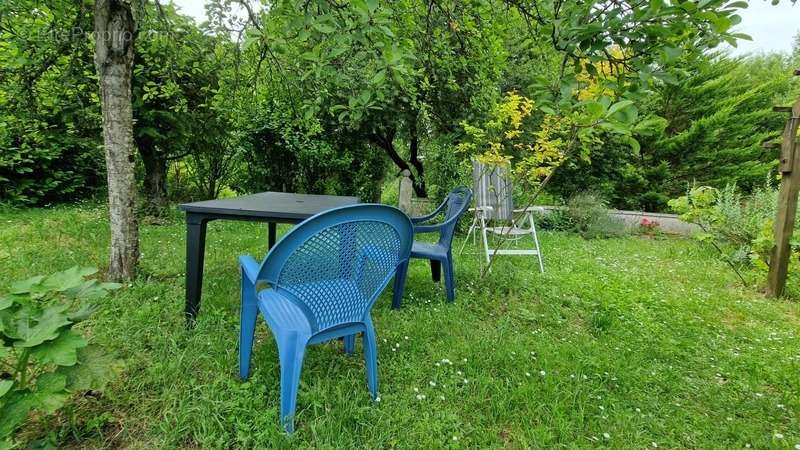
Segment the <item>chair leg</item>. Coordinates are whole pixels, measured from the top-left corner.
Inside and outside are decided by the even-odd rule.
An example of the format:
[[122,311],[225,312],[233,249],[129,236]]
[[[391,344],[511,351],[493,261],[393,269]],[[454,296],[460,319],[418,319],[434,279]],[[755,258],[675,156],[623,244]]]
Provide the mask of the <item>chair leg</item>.
[[308,339],[302,338],[295,333],[291,334],[277,337],[280,362],[281,377],[280,378],[280,400],[281,404],[280,411],[281,423],[287,433],[294,433],[294,420],[296,409],[296,403],[305,350]]
[[344,345],[344,349],[345,353],[350,354],[354,353],[355,349],[355,346],[356,334],[352,334],[354,335],[345,336],[343,339]]
[[441,265],[440,261],[431,259],[433,260],[430,260],[431,272],[432,280],[435,282],[439,282],[441,279]]
[[393,291],[392,309],[399,309],[401,305],[407,273],[409,261],[407,260],[398,266],[396,273]]
[[459,251],[459,255],[463,254],[464,249],[469,240],[471,235],[473,239],[473,246],[475,243],[475,237],[477,234],[476,228],[477,224],[477,212],[476,215],[473,219],[473,221],[468,231],[465,239],[461,246]]
[[443,262],[444,266],[444,271],[445,285],[447,296],[447,302],[452,303],[455,298],[455,283],[453,261],[451,255]]
[[239,355],[239,375],[241,380],[248,380],[250,367],[252,350],[255,330],[258,314],[257,300],[255,296],[255,287],[247,279],[242,279],[241,286],[241,293]]
[[538,235],[532,214],[533,213],[529,213],[531,218],[529,218],[531,227],[532,234],[537,252],[537,256],[540,270],[540,274],[544,272],[542,253],[540,246],[539,240],[538,239]]
[[366,330],[364,333],[364,353],[368,386],[373,399],[374,400],[378,397],[378,392],[377,354],[377,342],[374,327],[370,318],[366,323]]

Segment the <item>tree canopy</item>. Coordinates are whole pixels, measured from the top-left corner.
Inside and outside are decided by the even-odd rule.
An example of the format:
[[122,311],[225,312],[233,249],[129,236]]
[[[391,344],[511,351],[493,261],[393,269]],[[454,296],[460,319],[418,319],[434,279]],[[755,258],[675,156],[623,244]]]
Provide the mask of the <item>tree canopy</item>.
[[[545,128],[564,145],[572,122],[581,148],[556,172],[550,192],[560,196],[596,185],[617,206],[659,209],[691,179],[719,183],[734,180],[748,187],[771,171],[773,158],[758,147],[778,124],[768,106],[797,87],[787,78],[790,56],[734,59],[708,53],[721,44],[747,37],[734,31],[746,2],[717,0],[685,1],[572,2],[560,0],[400,0],[390,1],[280,0],[268,5],[242,0],[206,1],[209,21],[201,25],[180,14],[170,2],[146,1],[141,8],[132,82],[137,177],[148,206],[163,207],[171,197],[210,198],[227,191],[285,190],[379,197],[384,178],[409,168],[417,195],[438,197],[463,178],[463,163],[475,154],[454,149],[473,139],[465,127],[487,125],[510,92],[532,101],[533,107],[520,128],[531,139]],[[99,99],[92,57],[92,10],[85,2],[10,0],[0,5],[0,125],[2,202],[37,204],[85,197],[104,188]],[[508,156],[523,157],[509,147]]]

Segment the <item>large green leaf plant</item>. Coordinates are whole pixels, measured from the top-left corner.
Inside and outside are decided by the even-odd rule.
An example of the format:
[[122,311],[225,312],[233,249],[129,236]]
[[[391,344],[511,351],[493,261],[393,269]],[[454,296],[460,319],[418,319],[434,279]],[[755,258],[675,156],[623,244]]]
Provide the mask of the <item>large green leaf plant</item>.
[[91,268],[76,267],[47,276],[38,276],[12,284],[5,295],[0,297],[0,449],[16,447],[14,434],[32,413],[52,414],[62,407],[76,391],[101,391],[120,368],[120,363],[97,346],[89,343],[76,329],[77,324],[87,319],[95,309],[92,303],[121,286],[114,283],[104,283],[87,278],[98,271]]

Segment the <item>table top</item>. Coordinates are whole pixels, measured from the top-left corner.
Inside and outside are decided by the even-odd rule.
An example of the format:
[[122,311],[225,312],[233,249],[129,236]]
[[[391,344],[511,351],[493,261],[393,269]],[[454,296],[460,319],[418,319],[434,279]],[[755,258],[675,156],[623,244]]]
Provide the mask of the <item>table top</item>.
[[181,204],[179,208],[189,213],[198,213],[223,216],[265,218],[291,220],[303,220],[316,214],[333,208],[360,203],[358,197],[301,194],[277,192],[263,192],[255,194],[231,198],[203,201]]

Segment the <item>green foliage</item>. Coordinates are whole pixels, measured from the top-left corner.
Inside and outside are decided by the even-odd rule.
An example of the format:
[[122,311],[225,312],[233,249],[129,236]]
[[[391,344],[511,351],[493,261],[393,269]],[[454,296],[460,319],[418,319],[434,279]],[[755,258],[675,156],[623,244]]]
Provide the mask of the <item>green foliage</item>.
[[562,208],[555,208],[543,213],[535,213],[534,218],[537,228],[542,230],[559,231],[573,231],[573,224],[565,208],[561,207]]
[[[429,197],[437,202],[444,199],[449,191],[458,186],[472,186],[472,165],[459,152],[453,151],[452,136],[446,135],[436,139],[431,139],[426,144],[424,164],[426,168],[425,178]],[[389,203],[397,205],[397,201]],[[396,178],[391,181],[396,184]]]
[[668,200],[683,193],[687,184],[695,183],[716,186],[735,183],[747,193],[757,188],[776,167],[776,154],[763,149],[762,142],[776,138],[783,128],[786,116],[772,112],[772,105],[784,103],[800,93],[800,88],[791,77],[791,62],[783,56],[775,55],[733,59],[723,56],[687,55],[679,65],[691,74],[675,84],[658,85],[651,100],[640,103],[641,115],[646,117],[633,127],[634,136],[641,145],[639,151],[632,151],[618,136],[601,137],[602,142],[594,147],[589,158],[569,161],[554,177],[551,191],[565,197],[572,193],[590,188],[603,194],[613,206],[624,209],[658,211],[666,209]]
[[194,197],[215,198],[231,180],[237,167],[238,148],[234,137],[235,97],[245,95],[234,85],[236,45],[224,35],[212,35],[199,28],[190,17],[177,14],[174,5],[156,5],[148,3],[140,22],[140,32],[137,41],[132,91],[135,123],[135,139],[143,164],[144,192],[148,205],[162,207],[168,193],[165,181],[168,163],[182,159],[186,164],[190,178],[187,188],[193,188]]
[[376,2],[346,2],[340,5],[323,0],[309,2],[283,1],[263,11],[249,31],[249,52],[251,60],[268,63],[278,70],[253,75],[268,81],[259,88],[265,98],[277,98],[294,109],[293,113],[305,121],[322,124],[325,133],[346,132],[392,160],[399,169],[409,169],[418,195],[427,196],[426,182],[450,185],[425,174],[425,162],[436,150],[453,151],[449,147],[459,132],[457,123],[478,113],[492,103],[505,58],[501,42],[506,21],[483,2],[438,2],[436,7],[417,1],[402,1],[391,4]]
[[109,291],[119,288],[119,284],[103,283],[85,277],[95,274],[97,269],[75,267],[47,276],[37,276],[11,285],[6,295],[0,298],[0,411],[0,448],[13,446],[15,432],[33,412],[52,414],[63,406],[75,391],[102,391],[113,376],[119,363],[89,342],[75,329],[75,325],[87,319],[94,309],[88,302],[105,297]]
[[[0,3],[0,17],[4,18],[0,33],[0,190],[0,201],[17,205],[40,205],[53,202],[72,201],[93,195],[105,185],[101,122],[93,55],[93,7],[87,2],[35,2],[28,0],[11,0]],[[233,84],[235,44],[224,34],[216,35],[205,33],[188,17],[177,14],[173,5],[157,5],[147,1],[139,21],[132,89],[136,143],[143,162],[140,167],[146,195],[151,195],[154,184],[166,194],[166,166],[172,160],[186,159],[190,167],[191,182],[186,185],[215,196],[230,177],[237,149],[231,145],[230,97],[238,95],[228,84]],[[154,173],[160,183],[152,183]]]
[[277,100],[259,106],[258,111],[248,120],[253,127],[243,134],[242,154],[246,167],[235,187],[241,190],[254,192],[267,190],[337,195],[355,195],[366,201],[377,201],[380,196],[380,188],[386,169],[384,156],[375,152],[355,135],[346,129],[327,131],[335,126],[331,124],[310,126],[304,121],[296,119],[290,109],[282,108]]
[[564,231],[576,233],[586,239],[621,237],[628,234],[624,223],[609,216],[607,204],[599,194],[589,191],[573,194],[564,206],[553,208],[546,212],[538,214],[535,219],[538,227],[545,230]]
[[676,195],[689,183],[696,182],[703,185],[718,186],[735,183],[742,189],[749,191],[759,186],[776,167],[776,154],[764,150],[761,143],[775,138],[782,131],[786,117],[771,111],[773,106],[795,98],[800,92],[800,85],[793,83],[791,62],[779,55],[753,56],[748,59],[729,59],[724,57],[708,60],[701,58],[696,64],[696,74],[680,85],[664,87],[660,93],[657,109],[670,123],[665,135],[653,143],[648,155],[651,161],[669,164],[671,174],[663,191]]
[[[515,91],[535,101],[539,110],[528,132],[535,132],[549,115],[578,126],[584,160],[595,148],[628,147],[637,155],[641,131],[630,127],[639,121],[651,87],[677,80],[682,71],[674,69],[688,49],[704,49],[742,37],[730,32],[742,3],[717,0],[676,4],[659,1],[631,9],[624,4],[600,2],[418,1],[379,2],[279,1],[259,10],[251,3],[244,22],[233,17],[234,0],[208,1],[210,22],[200,27],[177,13],[173,5],[142,2],[133,84],[136,143],[143,163],[138,167],[148,199],[164,195],[167,166],[184,168],[183,177],[172,176],[169,188],[182,195],[214,197],[233,184],[244,189],[247,166],[239,158],[263,123],[250,123],[247,119],[273,116],[274,102],[280,103],[287,135],[302,130],[305,150],[291,158],[315,166],[310,174],[331,173],[330,179],[303,183],[308,190],[330,191],[341,182],[346,160],[366,160],[365,173],[384,169],[366,149],[385,154],[401,169],[411,169],[416,192],[423,197],[430,183],[436,196],[456,184],[461,162],[451,154],[456,144],[465,142],[460,122],[481,124],[504,92]],[[0,8],[4,23],[0,51],[0,145],[11,150],[0,159],[0,183],[4,202],[38,204],[87,196],[103,185],[98,106],[91,49],[92,9],[90,3],[7,0]],[[629,169],[637,164],[611,164],[626,169],[627,178],[655,184],[648,176]],[[296,169],[288,178],[297,179],[310,175]],[[373,198],[374,187],[366,186],[365,193]],[[663,205],[663,198],[650,198],[651,203]],[[661,193],[650,188],[642,196]],[[542,164],[527,161],[535,170]]]
[[587,239],[600,238],[619,237],[625,235],[625,228],[623,223],[610,217],[608,213],[608,208],[606,203],[601,197],[594,193],[590,192],[582,192],[572,196],[566,204],[565,215],[571,225],[571,229]]
[[58,130],[59,126],[29,116],[11,115],[4,115],[0,112],[0,161],[0,202],[22,205],[34,205],[66,199],[90,196],[105,180],[102,170],[103,161],[94,139],[80,137],[73,134],[61,134]]
[[73,2],[34,2],[27,0],[8,0],[0,3],[0,15],[3,19],[0,28],[0,202],[27,205],[35,205],[90,196],[105,183],[103,156],[99,148],[101,135],[96,82],[90,43],[84,34],[77,31],[92,29],[91,16],[86,14],[86,6],[76,7]]
[[[700,225],[704,231],[696,237],[702,241],[715,244],[722,252],[721,257],[740,267],[752,267],[763,273],[769,268],[771,252],[774,245],[773,225],[777,209],[777,190],[768,182],[748,193],[743,193],[736,185],[730,184],[719,190],[703,186],[690,189],[685,196],[674,199],[669,202],[671,208],[680,215],[683,220]],[[800,230],[800,220],[796,224],[795,234]],[[789,266],[796,269],[795,264]]]

